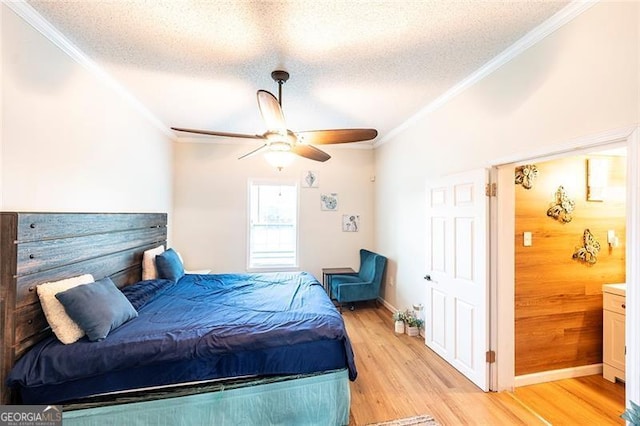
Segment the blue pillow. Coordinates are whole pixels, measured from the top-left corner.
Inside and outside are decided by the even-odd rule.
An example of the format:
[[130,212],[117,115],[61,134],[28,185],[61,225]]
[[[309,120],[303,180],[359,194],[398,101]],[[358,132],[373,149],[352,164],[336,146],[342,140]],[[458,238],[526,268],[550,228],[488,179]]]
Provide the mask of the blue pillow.
[[156,256],[156,267],[158,271],[158,278],[171,280],[177,282],[185,273],[182,262],[176,252],[171,248]]
[[157,295],[162,293],[168,288],[176,284],[176,283],[170,280],[162,279],[158,279],[156,280],[144,280],[134,284],[125,287],[120,291],[125,295],[132,305],[138,311]]
[[93,283],[78,286],[54,295],[60,302],[71,319],[77,323],[79,327],[83,329],[90,341],[97,341],[105,339],[109,333],[128,321],[138,316],[138,314],[129,301],[110,279],[107,277]]

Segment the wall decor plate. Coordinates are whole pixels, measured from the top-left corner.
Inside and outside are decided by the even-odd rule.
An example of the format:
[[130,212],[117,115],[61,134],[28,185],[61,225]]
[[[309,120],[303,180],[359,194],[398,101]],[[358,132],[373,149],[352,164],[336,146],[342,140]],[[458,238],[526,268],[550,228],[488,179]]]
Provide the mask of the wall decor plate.
[[321,202],[321,209],[325,211],[338,211],[338,193],[330,193],[328,194],[322,194],[320,198]]
[[342,232],[358,232],[360,223],[360,215],[346,214],[342,216]]
[[316,188],[319,186],[318,177],[318,173],[317,171],[307,170],[302,173],[302,187],[305,188]]

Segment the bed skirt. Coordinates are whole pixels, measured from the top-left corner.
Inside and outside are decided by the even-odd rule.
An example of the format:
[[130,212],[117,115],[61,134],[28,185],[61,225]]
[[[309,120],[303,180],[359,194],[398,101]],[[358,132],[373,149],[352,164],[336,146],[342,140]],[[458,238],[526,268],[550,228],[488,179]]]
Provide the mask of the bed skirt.
[[224,425],[347,425],[349,421],[350,397],[348,371],[345,369],[328,373],[269,383],[264,383],[170,398],[67,411],[66,406],[63,412],[63,426],[155,425],[159,426]]

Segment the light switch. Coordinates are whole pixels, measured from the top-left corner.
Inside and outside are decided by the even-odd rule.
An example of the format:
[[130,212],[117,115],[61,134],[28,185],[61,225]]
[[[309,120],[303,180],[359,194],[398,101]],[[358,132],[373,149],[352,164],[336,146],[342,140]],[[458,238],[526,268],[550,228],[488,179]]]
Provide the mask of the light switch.
[[523,245],[526,247],[532,246],[532,232],[524,232],[523,235]]

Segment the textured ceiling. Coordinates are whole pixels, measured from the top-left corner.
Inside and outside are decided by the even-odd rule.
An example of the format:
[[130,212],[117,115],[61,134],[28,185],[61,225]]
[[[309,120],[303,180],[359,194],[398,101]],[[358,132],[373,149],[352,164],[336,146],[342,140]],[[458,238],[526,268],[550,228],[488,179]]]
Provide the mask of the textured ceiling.
[[173,126],[247,133],[260,133],[264,131],[256,103],[256,90],[265,89],[277,93],[277,86],[269,76],[273,69],[286,69],[292,77],[283,87],[283,108],[288,126],[293,130],[353,127],[373,127],[379,130],[378,140],[569,3],[565,1],[485,1],[477,0],[429,1],[327,1],[309,0],[287,1],[144,1],[50,1],[27,1],[33,8],[118,81],[168,127]]

